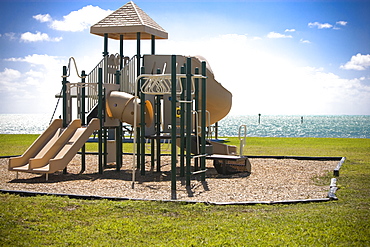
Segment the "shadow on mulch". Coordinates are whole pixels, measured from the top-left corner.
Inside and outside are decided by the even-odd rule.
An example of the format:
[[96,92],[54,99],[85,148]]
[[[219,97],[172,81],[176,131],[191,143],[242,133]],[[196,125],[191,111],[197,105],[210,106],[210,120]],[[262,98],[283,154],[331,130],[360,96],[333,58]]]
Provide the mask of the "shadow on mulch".
[[[104,170],[103,174],[95,173],[84,173],[80,174],[70,173],[65,174],[61,171],[56,172],[48,175],[48,181],[45,174],[39,174],[40,176],[30,178],[26,179],[13,179],[7,183],[21,183],[36,184],[40,183],[49,184],[70,181],[91,181],[108,179],[111,180],[132,181],[132,170],[126,169],[122,169],[118,171],[114,168],[110,168],[105,170]],[[163,171],[159,172],[153,171],[146,171],[145,175],[141,175],[140,171],[136,171],[135,177],[135,181],[139,184],[149,182],[164,182],[171,181],[171,171]],[[243,177],[248,178],[250,175],[250,173],[241,173],[229,175],[218,174],[215,168],[207,168],[206,179],[212,179],[239,178]],[[177,173],[176,180],[181,181],[184,186],[185,184],[185,177],[181,177],[177,174],[180,174],[180,168],[177,168],[176,175]],[[192,181],[193,179],[200,180],[200,175],[195,175],[191,177]]]

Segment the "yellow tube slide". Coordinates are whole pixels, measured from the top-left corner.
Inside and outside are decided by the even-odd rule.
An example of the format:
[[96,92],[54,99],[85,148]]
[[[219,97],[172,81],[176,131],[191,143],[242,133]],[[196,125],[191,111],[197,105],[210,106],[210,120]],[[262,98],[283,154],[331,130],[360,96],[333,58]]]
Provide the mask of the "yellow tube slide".
[[[124,92],[112,91],[107,98],[107,113],[109,117],[115,118],[120,120],[121,122],[125,122],[129,124],[134,125],[134,114],[135,100],[135,96]],[[145,103],[145,122],[147,127],[151,125],[153,120],[154,116],[153,108],[151,102],[147,100]],[[139,113],[138,116],[137,123],[139,124],[141,120]],[[140,99],[137,99],[137,106],[139,110]]]

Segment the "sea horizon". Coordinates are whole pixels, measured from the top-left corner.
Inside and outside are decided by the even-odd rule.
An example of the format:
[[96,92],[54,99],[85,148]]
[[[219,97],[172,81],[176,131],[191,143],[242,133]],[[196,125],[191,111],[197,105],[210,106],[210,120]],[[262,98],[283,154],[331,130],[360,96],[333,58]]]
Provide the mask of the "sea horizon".
[[[247,130],[246,137],[309,137],[332,138],[370,138],[370,115],[265,115],[261,114],[261,116],[257,115],[228,115],[218,123],[218,137],[231,137],[239,135],[239,127],[244,124]],[[51,114],[0,114],[0,134],[41,134],[49,125],[51,118]],[[215,137],[214,131],[211,137]],[[241,135],[244,135],[242,128]]]

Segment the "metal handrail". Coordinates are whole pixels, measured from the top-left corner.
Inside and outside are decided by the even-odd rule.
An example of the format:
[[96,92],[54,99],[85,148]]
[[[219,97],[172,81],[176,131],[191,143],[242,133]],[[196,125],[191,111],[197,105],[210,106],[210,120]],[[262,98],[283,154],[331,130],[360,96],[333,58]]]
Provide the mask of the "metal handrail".
[[[239,155],[242,156],[243,154],[244,145],[246,144],[246,136],[247,130],[246,125],[240,125],[239,128],[239,132],[238,137],[240,141],[240,151]],[[244,135],[242,137],[241,135],[242,131]]]

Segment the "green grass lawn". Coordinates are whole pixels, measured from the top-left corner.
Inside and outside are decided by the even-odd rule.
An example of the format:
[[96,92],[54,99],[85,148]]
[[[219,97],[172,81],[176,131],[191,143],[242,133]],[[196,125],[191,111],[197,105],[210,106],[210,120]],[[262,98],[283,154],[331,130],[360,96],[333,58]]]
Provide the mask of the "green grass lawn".
[[[14,195],[0,194],[0,246],[40,246],[44,245],[59,246],[71,245],[76,246],[370,246],[370,139],[300,138],[247,138],[247,144],[244,155],[346,156],[347,158],[340,172],[338,183],[339,189],[336,194],[340,200],[320,203],[280,205],[230,206],[212,206],[199,203],[195,204],[154,202],[130,201],[117,202],[104,200],[88,201],[49,196],[23,197]],[[0,135],[0,155],[20,155],[37,136],[33,135]],[[229,138],[229,144],[238,144],[237,138]],[[95,151],[95,144],[88,144],[87,150]]]

